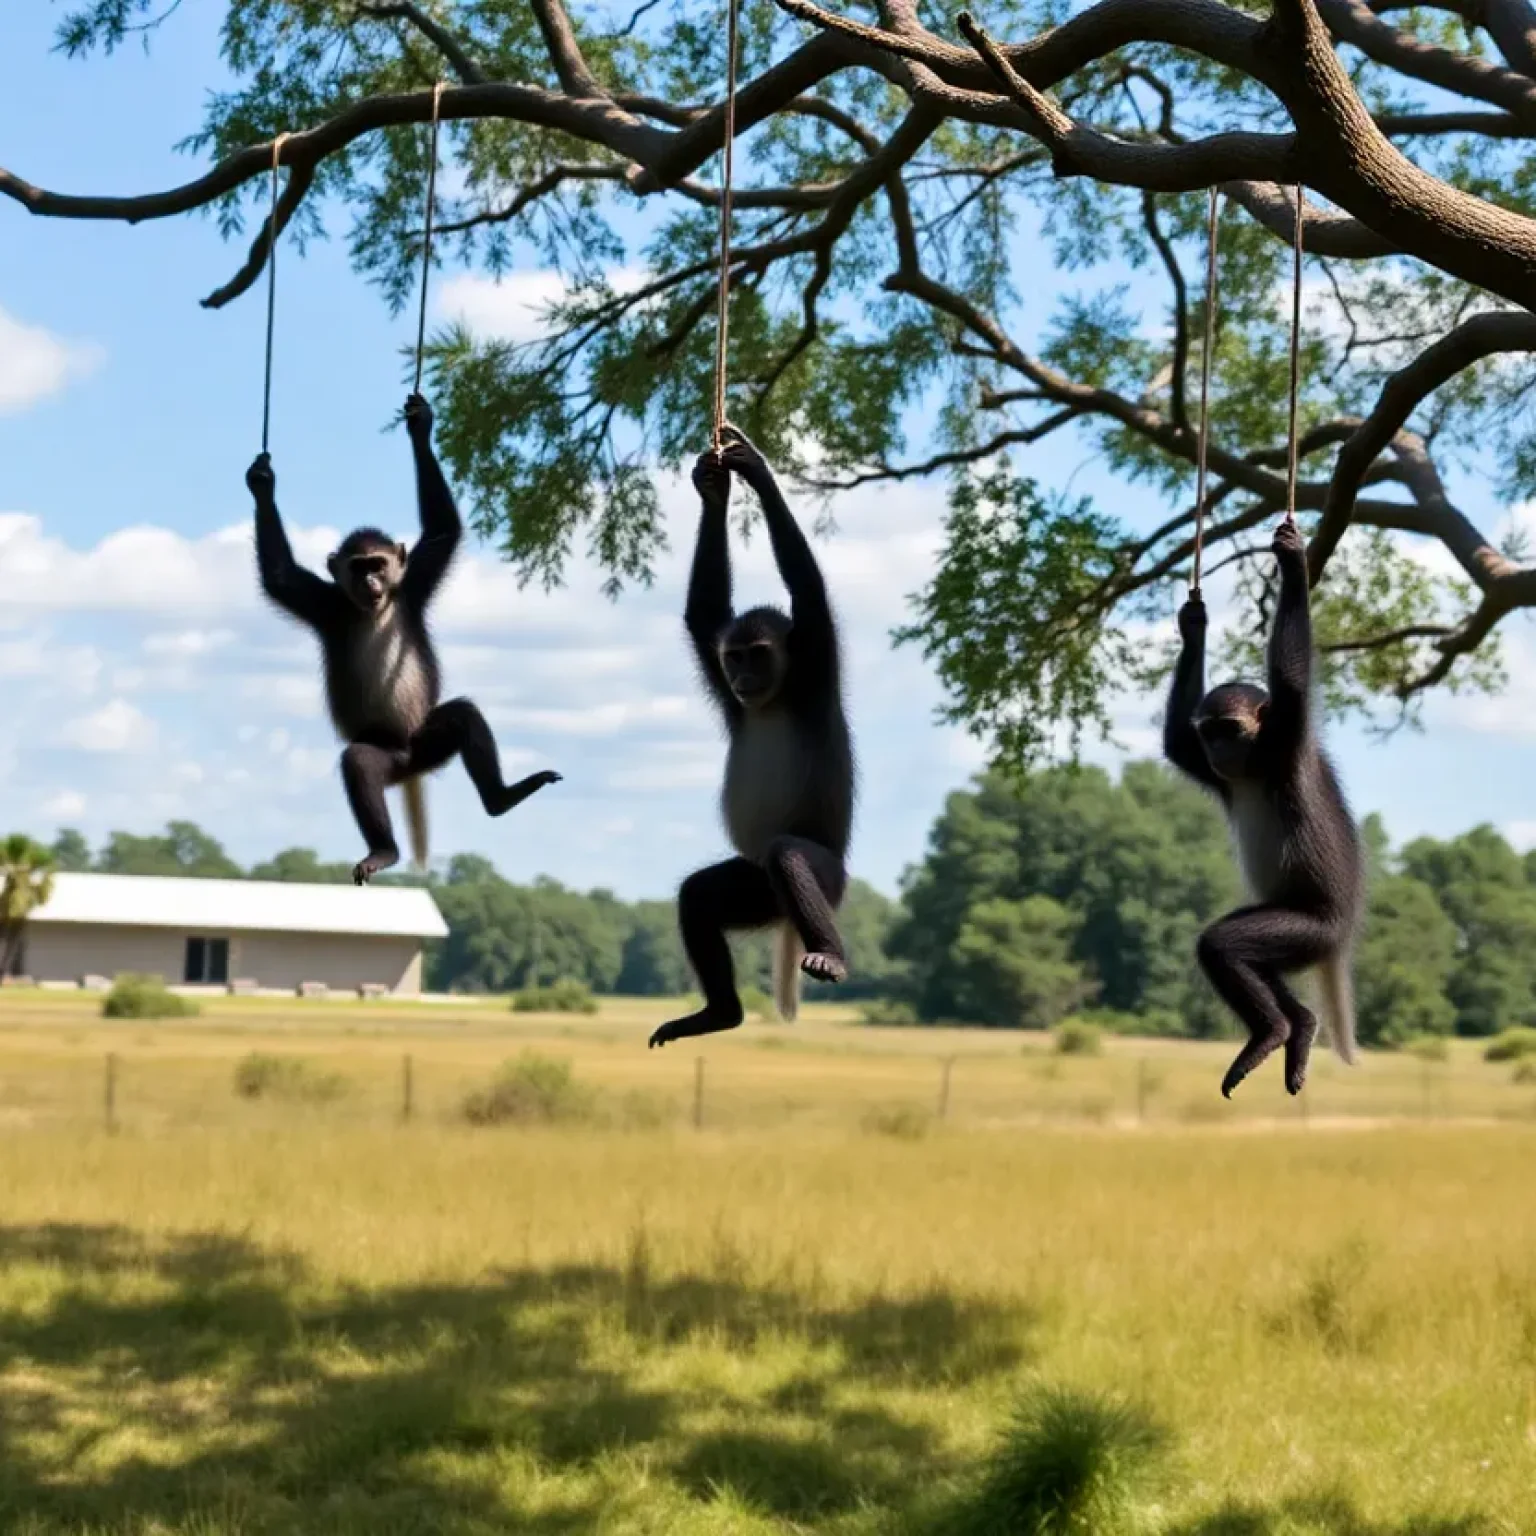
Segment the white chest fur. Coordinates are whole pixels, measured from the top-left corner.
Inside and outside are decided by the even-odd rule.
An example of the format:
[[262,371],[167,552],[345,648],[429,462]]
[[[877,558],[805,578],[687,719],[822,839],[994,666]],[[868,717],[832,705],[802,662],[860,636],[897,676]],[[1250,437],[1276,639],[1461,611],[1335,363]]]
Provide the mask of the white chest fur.
[[383,727],[408,735],[420,727],[431,707],[429,679],[418,648],[412,643],[394,607],[359,634],[354,659],[356,685],[368,716]]
[[1230,809],[1231,831],[1236,844],[1238,863],[1251,896],[1257,900],[1269,900],[1279,888],[1283,872],[1282,863],[1283,839],[1280,819],[1271,799],[1258,785],[1240,784],[1233,787]]
[[731,841],[742,857],[761,860],[773,838],[784,833],[794,822],[809,787],[807,752],[791,717],[783,711],[747,715],[736,732],[728,754],[722,798],[722,810]]

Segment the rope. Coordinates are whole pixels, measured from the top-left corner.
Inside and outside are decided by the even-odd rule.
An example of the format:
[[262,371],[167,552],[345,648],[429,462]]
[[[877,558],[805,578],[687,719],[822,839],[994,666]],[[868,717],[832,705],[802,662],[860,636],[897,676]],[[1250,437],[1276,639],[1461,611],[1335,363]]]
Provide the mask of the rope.
[[1209,408],[1209,387],[1214,346],[1214,324],[1218,274],[1217,257],[1217,239],[1219,208],[1219,190],[1213,185],[1210,191],[1207,233],[1207,265],[1197,458],[1197,498],[1191,593],[1198,596],[1201,584],[1204,526],[1206,515]]
[[1295,226],[1293,252],[1293,286],[1290,346],[1289,421],[1289,447],[1286,522],[1292,522],[1295,518],[1299,455],[1298,416],[1300,369],[1300,332],[1302,289],[1303,253],[1304,189],[1299,182],[1296,187]]
[[269,275],[267,305],[261,449],[262,454],[267,454],[269,447],[270,409],[273,366],[275,299],[275,277],[278,241],[277,213],[279,180],[279,159],[282,145],[290,135],[280,132],[273,141],[271,175],[271,198],[268,235],[268,267]]
[[733,148],[735,132],[738,37],[738,0],[728,0],[728,55],[725,106],[719,247],[720,251],[717,308],[717,329],[714,367],[713,446],[717,458],[721,455],[726,417],[726,376],[730,274],[733,173]]
[[430,164],[427,188],[417,340],[416,345],[414,392],[420,394],[423,367],[425,331],[432,241],[440,118],[440,103],[445,84],[440,80],[434,85],[433,96]]

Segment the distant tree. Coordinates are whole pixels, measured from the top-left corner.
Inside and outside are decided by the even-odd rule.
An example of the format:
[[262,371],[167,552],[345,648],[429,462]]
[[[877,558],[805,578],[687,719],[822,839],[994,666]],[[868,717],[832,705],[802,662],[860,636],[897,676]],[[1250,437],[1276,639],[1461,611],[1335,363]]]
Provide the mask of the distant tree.
[[13,833],[0,842],[0,978],[15,973],[27,920],[36,908],[47,901],[52,893],[55,865],[52,851],[22,833]]
[[669,900],[646,900],[635,903],[629,910],[629,928],[624,940],[620,972],[615,984],[618,993],[634,996],[674,996],[690,990],[693,983],[678,931],[675,904]]
[[92,866],[92,854],[89,844],[81,832],[72,828],[62,828],[57,834],[51,846],[51,851],[56,869],[61,872],[88,872]]
[[926,857],[904,880],[905,909],[889,937],[890,952],[911,966],[911,991],[924,1019],[968,1017],[956,938],[977,904],[994,898],[1017,902],[1041,894],[1077,914],[1074,960],[1098,984],[1100,1001],[1119,1012],[1176,1014],[1191,1033],[1209,1034],[1226,1027],[1224,1016],[1193,965],[1194,941],[1202,924],[1237,897],[1237,885],[1221,817],[1202,794],[1151,762],[1128,765],[1117,784],[1099,769],[1053,768],[1017,779],[994,773],[982,775],[973,791],[952,794],[931,833]]
[[174,876],[209,878],[241,878],[244,872],[227,854],[219,842],[195,824],[184,821],[171,821],[162,836],[139,836],[120,831],[112,832],[97,861],[99,871],[118,874]]
[[300,883],[320,883],[343,884],[352,882],[351,866],[344,862],[324,863],[313,849],[300,847],[283,849],[268,860],[251,867],[248,877],[255,880]]
[[977,903],[966,916],[954,943],[954,962],[959,975],[959,1002],[964,1016],[997,1026],[1048,1029],[1093,995],[1098,988],[1072,956],[1079,920],[1067,907],[1045,896],[1031,896],[1019,902],[994,897]]
[[1367,1045],[1391,1046],[1417,1035],[1449,1034],[1456,1026],[1458,1012],[1446,992],[1456,966],[1457,931],[1428,884],[1411,876],[1386,874],[1372,883],[1366,922],[1355,957],[1355,983],[1358,1038]]
[[1445,843],[1421,838],[1407,845],[1402,856],[1403,872],[1426,883],[1457,931],[1456,961],[1445,989],[1456,1011],[1456,1029],[1464,1035],[1484,1036],[1514,1024],[1536,1022],[1536,892],[1527,881],[1524,861],[1494,828],[1483,825]]
[[493,862],[482,855],[471,853],[459,853],[450,858],[444,878],[446,883],[454,885],[480,883],[502,879]]

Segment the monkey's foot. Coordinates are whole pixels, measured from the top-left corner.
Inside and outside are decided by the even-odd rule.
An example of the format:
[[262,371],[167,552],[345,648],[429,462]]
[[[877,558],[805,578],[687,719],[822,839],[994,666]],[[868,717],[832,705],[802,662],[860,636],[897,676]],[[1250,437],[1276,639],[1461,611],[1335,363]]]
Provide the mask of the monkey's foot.
[[1305,1083],[1311,1049],[1318,1032],[1318,1020],[1308,1011],[1305,1015],[1293,1021],[1291,1033],[1285,1045],[1285,1083],[1287,1091],[1293,1096],[1300,1094]]
[[391,867],[399,861],[398,850],[382,850],[371,852],[353,868],[352,877],[355,884],[360,886],[365,885],[370,881],[373,875]]
[[1276,1050],[1286,1044],[1289,1032],[1276,1031],[1266,1035],[1253,1037],[1237,1056],[1225,1075],[1221,1089],[1223,1097],[1230,1099],[1233,1090],[1253,1071]]
[[685,1017],[664,1023],[649,1038],[649,1048],[656,1048],[677,1040],[731,1030],[740,1026],[744,1015],[738,1004],[734,1017],[707,1007]]
[[840,983],[847,978],[847,965],[841,957],[829,952],[811,952],[804,955],[801,960],[801,969],[809,976],[816,980],[828,983]]
[[503,815],[541,788],[560,781],[563,776],[556,772],[545,770],[531,775],[504,789],[499,800],[486,802],[486,810],[493,816]]

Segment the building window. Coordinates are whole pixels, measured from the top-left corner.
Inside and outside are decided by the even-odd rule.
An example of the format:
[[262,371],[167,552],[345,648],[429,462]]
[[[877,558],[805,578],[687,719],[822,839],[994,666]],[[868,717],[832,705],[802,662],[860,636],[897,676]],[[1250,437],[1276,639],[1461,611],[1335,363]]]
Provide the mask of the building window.
[[184,981],[190,984],[226,984],[228,980],[228,959],[229,941],[224,938],[189,937],[186,942]]

